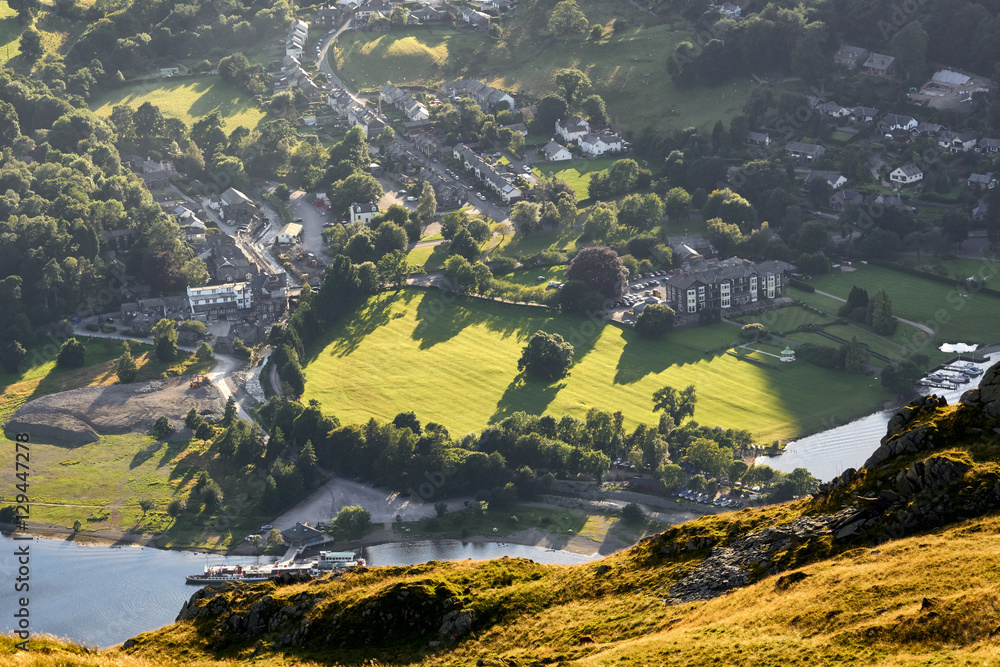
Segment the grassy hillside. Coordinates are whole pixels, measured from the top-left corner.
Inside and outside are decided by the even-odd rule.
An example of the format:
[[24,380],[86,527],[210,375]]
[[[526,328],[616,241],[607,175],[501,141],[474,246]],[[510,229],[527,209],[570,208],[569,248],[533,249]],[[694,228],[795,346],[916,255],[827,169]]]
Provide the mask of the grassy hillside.
[[[1000,368],[993,368],[975,398],[961,408],[926,399],[895,414],[878,458],[858,473],[837,478],[809,498],[785,504],[705,517],[670,529],[631,548],[598,561],[574,566],[541,565],[525,559],[428,563],[416,566],[369,568],[315,581],[231,587],[195,593],[172,626],[135,637],[126,648],[84,654],[79,648],[51,642],[15,664],[64,665],[69,653],[76,665],[206,664],[315,665],[525,666],[543,664],[594,666],[628,665],[735,666],[837,665],[897,667],[934,664],[991,665],[1000,662],[1000,644],[995,638],[1000,599],[997,587],[1000,494],[996,490],[1000,437],[989,429],[1000,421]],[[8,639],[0,645],[0,655],[12,647]]]
[[[437,293],[408,290],[372,297],[353,317],[334,328],[308,359],[305,400],[318,399],[344,423],[364,422],[370,417],[391,420],[398,412],[414,410],[421,420],[438,422],[459,433],[477,430],[516,411],[583,417],[591,407],[623,411],[629,424],[655,422],[651,394],[664,385],[697,387],[699,399],[695,419],[703,424],[749,429],[760,442],[793,437],[821,429],[829,418],[845,419],[872,411],[888,397],[876,381],[801,364],[783,365],[780,370],[753,365],[717,351],[706,355],[704,350],[737,343],[738,327],[724,324],[675,332],[660,341],[648,341],[616,326],[598,326],[582,319],[468,299],[445,301]],[[559,333],[575,345],[575,362],[570,377],[549,386],[519,376],[516,363],[528,338],[537,330]]]
[[190,127],[194,122],[217,110],[222,117],[225,131],[230,132],[236,127],[242,125],[252,129],[267,115],[259,109],[251,98],[217,76],[206,76],[193,79],[183,79],[148,82],[122,87],[95,97],[91,104],[92,111],[102,116],[110,116],[113,106],[126,103],[134,109],[146,102],[156,105],[165,116],[182,120]]
[[553,3],[539,0],[524,0],[506,20],[504,27],[506,37],[499,43],[483,35],[444,27],[395,30],[385,34],[350,32],[339,38],[335,54],[336,66],[351,85],[360,88],[376,88],[389,81],[399,85],[435,86],[446,80],[465,77],[478,78],[495,86],[540,98],[555,91],[554,76],[560,68],[575,67],[585,71],[593,82],[595,91],[604,97],[612,120],[631,130],[704,127],[720,119],[727,121],[739,111],[754,84],[750,79],[727,83],[718,87],[678,91],[666,71],[666,61],[678,42],[693,39],[693,29],[686,21],[668,22],[662,17],[653,17],[624,2],[611,3],[588,0],[579,3],[591,24],[609,25],[616,19],[627,21],[627,27],[596,42],[585,36],[555,40],[545,29]]

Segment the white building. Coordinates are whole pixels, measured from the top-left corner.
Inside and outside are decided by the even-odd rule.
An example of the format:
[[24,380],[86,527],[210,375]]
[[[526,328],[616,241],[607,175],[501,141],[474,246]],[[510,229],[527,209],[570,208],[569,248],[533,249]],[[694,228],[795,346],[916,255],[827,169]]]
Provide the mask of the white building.
[[577,141],[592,132],[588,122],[580,116],[575,116],[568,119],[561,119],[556,121],[555,132],[567,142]]
[[302,231],[302,225],[294,223],[288,223],[279,231],[276,237],[276,242],[280,244],[292,244],[296,243],[301,239]]
[[187,288],[188,299],[193,318],[203,321],[223,317],[231,319],[237,319],[237,312],[251,309],[253,305],[252,294],[249,283],[245,282],[235,282],[226,284],[192,288]]
[[580,138],[579,143],[580,150],[587,155],[598,156],[603,155],[609,152],[616,152],[622,150],[622,139],[615,134],[595,134],[591,133]]
[[568,149],[557,142],[554,139],[542,149],[542,152],[548,161],[564,161],[572,159],[572,155]]
[[910,163],[902,166],[890,173],[890,181],[894,184],[904,186],[913,184],[921,181],[923,177],[922,170],[914,164]]
[[353,204],[350,209],[351,213],[350,222],[362,222],[365,224],[370,225],[373,217],[380,212],[377,204],[371,203]]

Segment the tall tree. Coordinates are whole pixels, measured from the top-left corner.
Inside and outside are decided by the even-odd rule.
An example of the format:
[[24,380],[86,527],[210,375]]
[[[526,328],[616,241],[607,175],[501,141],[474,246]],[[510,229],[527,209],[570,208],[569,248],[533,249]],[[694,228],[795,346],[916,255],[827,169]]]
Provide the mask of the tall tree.
[[21,36],[19,44],[22,58],[30,65],[34,65],[41,57],[45,53],[41,41],[40,33],[32,27],[28,27],[24,31]]
[[169,362],[174,360],[177,355],[177,341],[178,335],[174,321],[169,319],[163,318],[156,323],[152,330],[152,335],[156,357],[163,362]]
[[586,33],[589,29],[589,23],[585,15],[575,0],[563,0],[557,4],[553,10],[548,23],[548,28],[553,34],[564,37],[568,37],[574,34]]
[[558,334],[550,334],[543,331],[537,331],[529,340],[528,344],[523,348],[521,357],[518,362],[518,369],[545,380],[551,381],[565,377],[569,373],[569,368],[572,364],[573,346]]
[[510,220],[517,232],[525,235],[537,230],[540,226],[541,214],[541,207],[538,203],[521,201],[515,204],[510,213]]
[[578,98],[590,88],[592,84],[588,76],[581,70],[574,68],[565,68],[558,71],[555,77],[556,84],[560,89],[569,109],[573,109]]
[[891,335],[896,332],[897,325],[897,321],[892,312],[892,307],[891,300],[882,288],[879,288],[868,303],[866,318],[866,322],[880,335]]
[[615,298],[621,294],[627,282],[628,272],[618,254],[610,248],[605,246],[594,246],[580,250],[570,263],[565,272],[567,280],[578,280],[584,282],[590,289],[598,291],[608,298]]
[[694,385],[690,385],[680,392],[670,386],[665,386],[653,394],[654,412],[663,411],[671,420],[676,427],[684,418],[693,416],[696,403],[696,390]]
[[422,226],[425,227],[432,222],[437,210],[437,205],[435,193],[433,188],[429,183],[424,182],[418,201],[416,209],[416,215]]
[[116,374],[121,383],[129,383],[135,380],[138,373],[136,363],[132,355],[129,341],[124,341],[123,346],[122,353],[117,362],[116,367]]

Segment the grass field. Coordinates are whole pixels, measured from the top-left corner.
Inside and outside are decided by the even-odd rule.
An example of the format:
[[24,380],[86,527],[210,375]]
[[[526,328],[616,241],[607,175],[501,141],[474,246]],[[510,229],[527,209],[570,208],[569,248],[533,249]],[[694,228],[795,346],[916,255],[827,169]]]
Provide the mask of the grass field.
[[776,308],[761,313],[749,315],[742,315],[730,318],[743,324],[748,324],[754,322],[764,324],[770,332],[786,332],[791,331],[804,324],[816,324],[821,325],[831,323],[832,318],[816,314],[800,306],[793,306],[782,308]]
[[[650,396],[664,385],[697,387],[699,400],[695,419],[704,424],[748,429],[761,441],[790,438],[822,428],[825,419],[854,417],[871,411],[889,396],[867,379],[800,365],[789,365],[778,371],[758,367],[719,353],[705,357],[706,339],[736,340],[738,328],[722,324],[711,335],[697,329],[677,333],[677,340],[645,341],[631,331],[537,310],[471,300],[445,301],[436,293],[409,290],[373,297],[351,319],[334,328],[309,356],[305,400],[318,399],[344,423],[362,422],[371,417],[389,420],[402,411],[414,410],[421,420],[441,422],[457,433],[477,430],[516,411],[583,417],[591,407],[623,411],[629,424],[656,422]],[[575,363],[568,379],[549,385],[521,378],[516,367],[525,340],[537,330],[559,333],[575,345]]]
[[565,181],[576,191],[577,201],[587,199],[589,182],[593,174],[605,171],[616,160],[613,158],[597,158],[599,159],[535,164],[534,171],[549,177],[555,176]]
[[[810,282],[817,289],[845,299],[854,285],[865,288],[871,296],[879,287],[883,288],[891,299],[895,315],[930,327],[935,333],[932,345],[936,347],[944,342],[962,342],[988,344],[1000,342],[1000,298],[973,292],[962,292],[954,287],[880,267],[865,264],[855,271],[844,273],[834,273],[814,277]],[[819,295],[810,295],[796,290],[794,296],[808,302],[821,298],[827,302],[832,301]],[[907,343],[909,347],[920,347],[921,340],[912,340]],[[821,305],[813,304],[827,311],[836,306],[829,303]]]
[[748,76],[716,87],[696,87],[680,91],[666,72],[666,62],[678,42],[693,39],[693,28],[685,22],[652,25],[649,16],[628,5],[582,0],[579,4],[593,25],[619,18],[627,21],[628,27],[595,43],[585,36],[555,40],[545,29],[552,3],[523,2],[508,16],[505,32],[509,37],[497,43],[487,37],[449,28],[410,28],[377,35],[356,31],[339,37],[335,57],[337,70],[356,88],[376,88],[389,81],[399,85],[422,85],[431,87],[449,79],[475,78],[504,89],[540,98],[555,91],[554,76],[560,68],[575,67],[585,71],[594,83],[593,90],[605,99],[611,120],[635,132],[647,128],[659,132],[691,126],[706,129],[718,119],[726,122],[739,112],[755,83]]
[[17,12],[11,9],[5,0],[0,0],[0,65],[4,65],[9,61],[17,57],[20,53],[19,43],[22,27],[17,17]]
[[577,248],[577,243],[582,231],[578,228],[560,228],[555,230],[545,229],[526,234],[507,235],[504,242],[493,252],[511,257],[532,255],[546,249],[556,250],[562,252],[574,252]]
[[194,122],[217,110],[222,115],[225,132],[230,132],[241,124],[253,130],[267,115],[257,107],[251,98],[217,76],[207,76],[196,79],[171,80],[127,86],[96,96],[90,107],[100,116],[110,116],[113,107],[125,103],[134,109],[146,102],[156,105],[165,116],[182,120],[190,127]]

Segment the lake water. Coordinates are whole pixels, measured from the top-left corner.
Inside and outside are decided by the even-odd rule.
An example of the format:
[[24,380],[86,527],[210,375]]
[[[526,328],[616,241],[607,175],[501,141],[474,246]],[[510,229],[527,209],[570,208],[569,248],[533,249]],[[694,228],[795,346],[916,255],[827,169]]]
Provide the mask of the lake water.
[[[788,444],[783,454],[779,456],[758,458],[757,462],[788,473],[799,467],[804,467],[821,481],[828,481],[848,468],[860,468],[872,453],[879,447],[881,438],[885,435],[888,422],[894,411],[882,411],[841,426],[806,437]],[[943,395],[949,403],[956,403],[964,392],[979,385],[981,374],[956,390],[928,389],[921,393]],[[976,364],[984,371],[1000,358],[1000,354],[987,355],[988,363]]]
[[[198,588],[185,583],[184,575],[201,572],[206,564],[248,562],[246,557],[223,558],[219,556],[133,547],[85,546],[62,540],[36,538],[28,542],[0,535],[0,586],[4,587],[0,597],[0,626],[6,633],[14,629],[13,616],[17,596],[28,596],[32,632],[52,634],[92,646],[103,647],[118,644],[131,637],[172,623],[184,603]],[[491,559],[505,556],[529,558],[537,562],[571,564],[598,558],[536,547],[498,543],[467,543],[451,540],[388,544],[365,548],[364,554],[370,565],[412,565],[432,560]],[[30,592],[16,594],[13,589],[17,566],[14,551],[22,544],[30,545]]]

